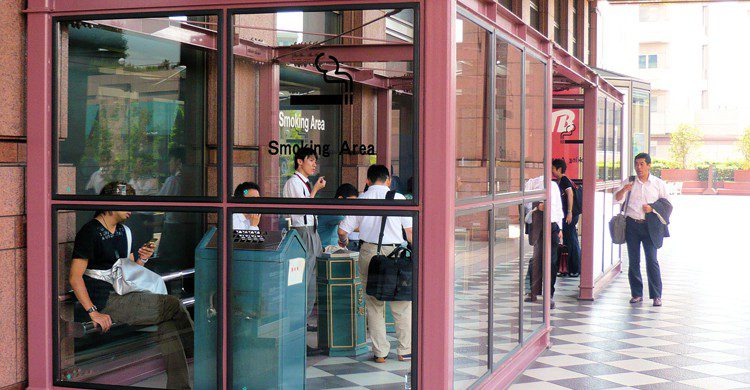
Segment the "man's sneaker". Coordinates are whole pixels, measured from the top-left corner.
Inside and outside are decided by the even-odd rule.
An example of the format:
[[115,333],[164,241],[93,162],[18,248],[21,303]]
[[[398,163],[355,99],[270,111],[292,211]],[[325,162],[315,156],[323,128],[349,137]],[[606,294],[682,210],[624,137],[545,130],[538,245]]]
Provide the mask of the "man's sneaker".
[[386,357],[380,357],[374,356],[373,358],[374,362],[379,363],[385,363],[386,361]]
[[412,356],[410,355],[412,354],[407,354],[403,355],[398,355],[398,360],[401,361],[410,361]]

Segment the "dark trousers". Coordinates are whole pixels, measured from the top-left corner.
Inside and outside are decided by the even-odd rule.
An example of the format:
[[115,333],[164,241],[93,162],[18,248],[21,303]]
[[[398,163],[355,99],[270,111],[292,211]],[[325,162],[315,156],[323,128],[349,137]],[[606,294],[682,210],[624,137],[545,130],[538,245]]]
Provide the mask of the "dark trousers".
[[570,225],[563,221],[563,242],[568,251],[568,270],[570,274],[580,274],[580,267],[581,263],[580,252],[580,246],[576,226],[580,216],[574,214]]
[[190,389],[187,357],[193,357],[194,344],[193,323],[188,312],[177,297],[169,295],[162,295],[140,292],[134,292],[123,295],[111,294],[102,313],[110,315],[113,322],[121,324],[134,325],[158,325],[157,340],[166,367],[167,381],[167,389]]
[[660,298],[662,295],[662,284],[660,272],[660,267],[657,258],[657,249],[650,238],[647,223],[639,223],[628,217],[626,220],[626,239],[629,261],[629,270],[628,274],[631,292],[631,296],[636,297],[643,297],[643,283],[640,268],[640,249],[642,244],[646,257],[647,275],[649,287],[649,299]]
[[[529,262],[527,277],[530,291],[532,295],[541,295],[543,282],[543,251],[544,243],[542,239],[538,239],[533,244],[533,255]],[[559,228],[556,223],[552,223],[551,228],[551,290],[551,297],[554,296],[558,265],[558,254],[559,238],[558,236]]]

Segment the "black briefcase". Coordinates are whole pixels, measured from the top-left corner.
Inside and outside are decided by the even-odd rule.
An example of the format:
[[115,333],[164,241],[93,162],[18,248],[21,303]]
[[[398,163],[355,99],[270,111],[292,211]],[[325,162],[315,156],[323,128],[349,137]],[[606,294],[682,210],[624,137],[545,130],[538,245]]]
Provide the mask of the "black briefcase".
[[387,256],[382,254],[374,256],[369,263],[368,272],[368,277],[366,287],[366,293],[381,301],[411,301],[412,297],[412,258],[410,249],[400,247],[395,249]]

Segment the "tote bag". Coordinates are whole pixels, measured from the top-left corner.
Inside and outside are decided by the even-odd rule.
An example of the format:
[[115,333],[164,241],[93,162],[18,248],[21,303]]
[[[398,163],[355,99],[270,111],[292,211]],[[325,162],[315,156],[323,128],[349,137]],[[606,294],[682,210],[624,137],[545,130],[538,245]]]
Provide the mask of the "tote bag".
[[[167,291],[166,286],[161,276],[127,257],[117,260],[110,270],[94,270],[88,269],[84,272],[89,277],[107,282],[111,284],[117,294],[124,295],[133,292],[144,292],[162,295],[166,295]],[[123,225],[127,238],[128,255],[131,251],[132,245],[132,234],[128,226]]]
[[612,239],[612,243],[620,245],[626,243],[626,218],[625,214],[631,193],[629,190],[626,201],[618,214],[612,217],[609,223],[610,234]]

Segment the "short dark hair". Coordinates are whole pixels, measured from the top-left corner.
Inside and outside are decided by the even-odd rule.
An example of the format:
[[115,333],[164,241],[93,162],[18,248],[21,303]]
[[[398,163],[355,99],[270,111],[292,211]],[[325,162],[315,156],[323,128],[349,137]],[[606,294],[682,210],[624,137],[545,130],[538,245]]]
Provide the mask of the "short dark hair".
[[552,160],[552,166],[558,169],[560,169],[563,174],[565,173],[567,169],[567,165],[563,159],[558,158]]
[[355,186],[349,183],[344,183],[338,187],[335,194],[335,198],[341,197],[345,199],[353,196],[356,197],[359,195],[358,191]]
[[317,154],[313,148],[307,147],[306,146],[298,149],[294,154],[294,166],[295,170],[298,169],[299,165],[298,160],[303,160],[303,161],[309,156],[313,156],[317,159],[318,158]]
[[388,179],[390,175],[387,167],[383,165],[377,164],[369,167],[367,173],[367,179],[373,184],[380,181],[384,181]]
[[651,165],[651,158],[649,154],[644,152],[637,154],[634,159],[634,162],[638,160],[639,159],[644,159],[647,164],[650,165]]
[[243,182],[237,186],[234,192],[234,197],[244,197],[245,193],[248,191],[253,189],[258,191],[259,195],[260,193],[260,188],[257,183],[251,182]]
[[[102,189],[98,195],[105,196],[123,195],[118,192],[119,186],[124,185],[126,189],[126,195],[133,196],[131,195],[136,195],[135,189],[129,184],[123,181],[113,181],[106,184]],[[110,210],[97,209],[94,214],[94,217],[104,214]]]

